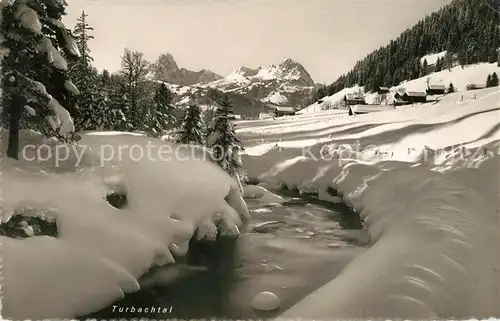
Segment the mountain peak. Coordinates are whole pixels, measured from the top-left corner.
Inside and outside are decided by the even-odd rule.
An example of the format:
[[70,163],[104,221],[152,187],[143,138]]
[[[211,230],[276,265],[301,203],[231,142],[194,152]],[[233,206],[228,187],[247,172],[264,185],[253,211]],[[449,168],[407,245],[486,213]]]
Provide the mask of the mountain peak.
[[258,69],[253,69],[243,66],[242,66],[238,68],[234,73],[241,75],[245,77],[249,77],[254,76],[258,73]]
[[179,70],[179,68],[172,54],[168,53],[164,54],[163,54],[158,57],[157,64],[161,64],[164,68],[171,70]]
[[298,64],[297,62],[290,58],[287,58],[283,60],[280,64],[280,65],[285,64]]
[[296,61],[290,58],[287,58],[280,63],[278,67],[285,78],[294,79],[298,81],[305,86],[314,86],[314,82],[312,78],[303,65]]
[[183,68],[179,68],[172,54],[166,53],[159,56],[153,66],[154,79],[179,85],[193,85],[197,83],[204,83],[214,81],[223,78],[209,70],[203,69],[199,71],[194,71]]

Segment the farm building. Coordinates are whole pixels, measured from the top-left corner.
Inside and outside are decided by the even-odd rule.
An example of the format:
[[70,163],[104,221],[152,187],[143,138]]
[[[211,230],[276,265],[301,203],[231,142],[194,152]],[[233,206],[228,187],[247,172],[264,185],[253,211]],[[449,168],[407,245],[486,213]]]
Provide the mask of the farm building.
[[351,93],[349,94],[347,94],[344,96],[344,100],[345,106],[360,105],[366,105],[366,102],[364,97],[360,95]]
[[293,108],[291,107],[276,107],[275,110],[275,117],[279,117],[289,115],[295,115],[295,112]]
[[406,104],[406,102],[401,98],[396,98],[395,96],[393,103],[394,106],[401,106]]
[[474,84],[468,84],[466,87],[467,90],[475,90],[482,89],[486,88],[486,85]]
[[427,94],[424,92],[412,92],[408,91],[404,93],[401,98],[406,102],[411,103],[425,103],[427,100]]
[[395,99],[402,99],[402,97],[404,93],[403,91],[403,93],[398,91],[398,92],[395,93],[394,96]]
[[427,95],[441,95],[445,94],[446,90],[446,87],[443,85],[429,85],[426,91],[427,93]]

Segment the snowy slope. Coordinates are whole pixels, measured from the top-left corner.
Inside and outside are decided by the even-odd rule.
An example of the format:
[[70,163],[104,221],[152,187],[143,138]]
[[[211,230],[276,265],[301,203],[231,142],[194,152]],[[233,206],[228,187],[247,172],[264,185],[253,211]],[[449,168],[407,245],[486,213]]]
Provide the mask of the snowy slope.
[[[176,154],[167,153],[176,146],[138,134],[116,133],[83,133],[80,149],[69,149],[43,141],[37,134],[22,132],[23,146],[46,144],[50,147],[39,150],[48,159],[30,160],[37,155],[34,147],[29,147],[21,161],[2,159],[2,222],[8,221],[14,213],[30,216],[44,216],[46,220],[56,220],[59,234],[58,238],[37,236],[21,240],[1,236],[3,265],[2,274],[2,316],[15,319],[68,318],[87,314],[103,308],[128,293],[139,290],[137,279],[153,266],[175,263],[174,256],[184,256],[188,250],[188,242],[194,236],[200,239],[213,239],[217,234],[216,221],[222,223],[220,233],[237,236],[242,222],[249,217],[236,182],[210,162],[194,159],[186,148]],[[126,192],[128,202],[126,208],[118,210],[108,204],[104,196],[113,191]],[[55,163],[57,151],[62,163]],[[140,158],[141,149],[145,156]]]
[[[241,124],[239,132],[246,145],[247,155],[243,160],[249,176],[259,177],[263,185],[272,188],[284,186],[308,193],[317,192],[320,199],[339,203],[339,196],[363,218],[372,240],[372,247],[352,261],[339,276],[310,295],[279,317],[283,318],[332,319],[400,318],[415,319],[486,318],[500,315],[498,296],[500,285],[500,259],[497,254],[500,244],[498,203],[500,199],[500,92],[497,88],[450,94],[437,103],[351,117],[333,111],[307,114],[280,120],[280,124],[270,121]],[[332,188],[338,195],[331,195]]]
[[[404,82],[397,86],[393,87],[389,90],[393,93],[400,89],[405,89],[411,91],[426,91],[428,81],[430,85],[444,85],[447,87],[452,82],[457,91],[465,91],[468,84],[485,85],[487,76],[493,72],[500,73],[500,69],[496,63],[482,63],[480,64],[464,66],[464,68],[457,66],[451,69],[451,71],[447,69],[439,72],[433,73],[423,77],[409,81]],[[364,92],[364,87],[355,86],[350,88],[346,88],[332,96],[328,96],[322,99],[322,103],[315,103],[301,110],[299,114],[310,113],[314,113],[324,109],[328,109],[339,103],[347,93]],[[374,93],[366,93],[366,99],[367,103],[373,103],[378,94]],[[442,52],[438,55],[424,56],[431,59],[443,54]]]
[[324,97],[321,102],[317,102],[305,108],[298,112],[299,114],[312,113],[318,112],[323,110],[330,109],[334,107],[341,102],[345,95],[351,93],[364,93],[364,88],[356,85],[356,86],[348,88],[344,88],[344,89],[330,96]]
[[412,80],[398,86],[393,87],[393,90],[399,88],[404,88],[408,90],[425,90],[427,87],[427,80],[432,85],[444,85],[448,86],[451,81],[458,91],[465,91],[468,84],[486,85],[487,76],[493,72],[500,73],[500,67],[498,67],[497,63],[480,63],[482,64],[464,66],[464,68],[457,66],[450,71],[448,69],[428,75],[424,77]]
[[420,61],[423,66],[424,61],[427,61],[428,66],[431,66],[436,64],[438,59],[441,59],[445,57],[447,52],[448,51],[441,51],[443,52],[435,53],[423,56],[420,60]]

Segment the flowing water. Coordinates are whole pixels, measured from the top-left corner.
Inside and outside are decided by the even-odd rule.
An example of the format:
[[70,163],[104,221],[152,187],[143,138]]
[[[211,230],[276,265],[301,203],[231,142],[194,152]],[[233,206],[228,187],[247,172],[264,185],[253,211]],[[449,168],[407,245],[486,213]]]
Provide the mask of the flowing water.
[[[310,293],[337,276],[340,271],[356,256],[366,249],[368,242],[367,232],[360,228],[359,222],[343,208],[337,208],[294,200],[282,207],[268,207],[256,200],[246,200],[253,220],[249,226],[238,239],[222,239],[212,243],[192,242],[189,254],[179,263],[173,266],[155,268],[140,280],[141,290],[132,294],[104,309],[83,318],[113,319],[120,318],[137,318],[142,317],[154,319],[181,318],[187,319],[204,318],[246,319],[275,317]],[[261,312],[251,309],[251,300],[259,293],[264,291],[274,292],[281,300],[282,304],[279,309],[271,312]],[[275,220],[274,224],[254,230],[254,225]]]

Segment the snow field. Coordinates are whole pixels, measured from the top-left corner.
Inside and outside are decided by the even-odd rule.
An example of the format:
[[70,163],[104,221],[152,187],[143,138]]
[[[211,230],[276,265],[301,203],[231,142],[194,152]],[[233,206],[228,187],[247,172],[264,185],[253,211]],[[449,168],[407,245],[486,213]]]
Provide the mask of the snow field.
[[[409,91],[426,91],[428,82],[431,85],[444,85],[447,87],[452,82],[456,91],[464,92],[469,84],[485,85],[488,74],[495,72],[500,75],[500,67],[495,63],[479,63],[481,64],[470,65],[462,67],[460,66],[453,67],[451,70],[445,69],[414,80],[406,81],[397,86],[390,88],[390,92],[394,93],[400,89],[405,89]],[[356,86],[350,88],[346,88],[333,95],[322,98],[322,104],[315,103],[301,110],[299,114],[317,113],[322,110],[322,106],[333,105],[340,102],[346,94],[351,93],[364,92],[364,87]],[[371,94],[367,93],[366,98],[367,103],[371,103],[378,94]],[[431,61],[437,60],[437,57],[445,53],[423,57],[427,58]]]
[[[461,319],[499,317],[500,259],[497,254],[500,246],[498,202],[500,198],[500,93],[497,87],[470,92],[456,93],[445,96],[436,104],[409,106],[391,111],[355,116],[349,123],[335,113],[313,113],[284,119],[286,131],[295,134],[287,141],[279,141],[271,147],[264,145],[246,148],[247,154],[243,160],[249,176],[258,176],[262,186],[272,189],[284,187],[306,193],[317,192],[320,199],[333,202],[344,202],[363,218],[365,227],[369,232],[372,245],[367,251],[354,259],[337,277],[282,314],[279,318],[392,318],[446,318]],[[260,138],[268,141],[286,134],[271,123],[259,123],[255,126],[262,129]],[[311,133],[321,135],[332,134],[329,143],[311,143]],[[319,157],[319,152],[323,146],[329,147],[331,159]],[[251,124],[246,124],[246,132],[252,132]],[[250,136],[257,142],[259,135]],[[365,149],[369,144],[375,148]]]

